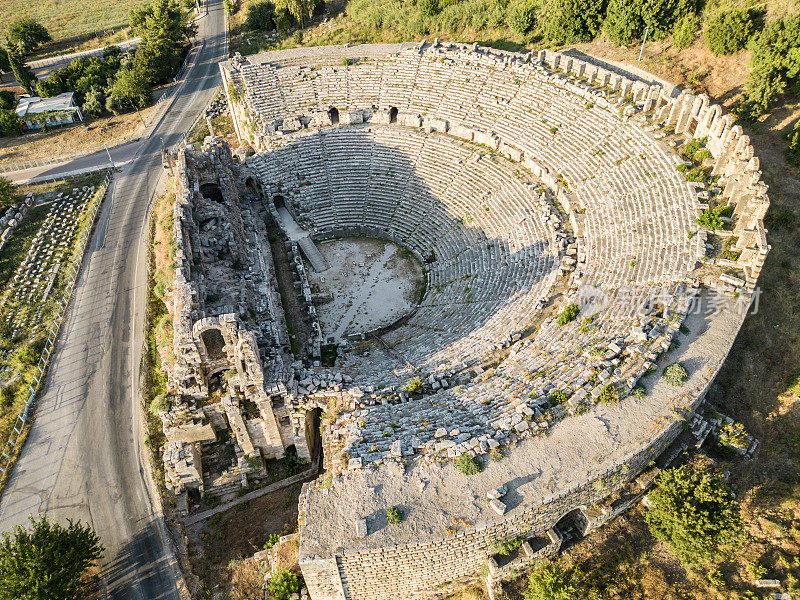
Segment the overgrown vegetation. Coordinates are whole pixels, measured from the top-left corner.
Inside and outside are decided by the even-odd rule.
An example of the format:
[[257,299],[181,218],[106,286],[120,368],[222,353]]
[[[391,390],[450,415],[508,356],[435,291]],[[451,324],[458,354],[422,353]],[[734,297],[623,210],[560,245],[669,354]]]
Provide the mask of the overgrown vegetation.
[[684,565],[698,567],[707,565],[735,547],[740,540],[741,520],[738,504],[731,497],[731,491],[718,472],[706,470],[701,470],[689,464],[661,472],[657,479],[657,488],[649,494],[650,506],[645,517],[652,533],[658,539],[666,543]]
[[281,569],[274,574],[267,584],[267,590],[271,599],[278,600],[290,600],[293,594],[299,593],[301,586],[301,579],[293,572],[285,569]]
[[554,563],[539,563],[531,572],[528,577],[528,587],[524,594],[525,600],[576,600],[580,597],[579,593],[581,590],[580,581],[582,574],[578,569],[568,569]]
[[598,400],[603,403],[615,403],[619,402],[619,390],[613,384],[609,384],[604,386],[601,390]]
[[688,378],[688,374],[684,366],[680,363],[675,363],[666,367],[663,372],[662,376],[665,381],[671,385],[677,387],[682,386]]
[[405,513],[401,507],[397,506],[391,506],[386,510],[387,519],[390,524],[398,524],[402,522],[405,517]]
[[455,461],[456,466],[461,473],[468,476],[478,474],[483,470],[484,466],[482,462],[476,458],[466,453],[463,453]]
[[564,308],[558,315],[556,321],[558,326],[563,326],[574,320],[578,315],[580,311],[579,305],[575,303],[571,303]]
[[66,527],[56,522],[50,522],[45,514],[37,520],[30,516],[30,530],[18,526],[11,532],[5,532],[0,543],[0,600],[86,600],[86,576],[89,569],[102,556],[103,548],[99,538],[90,526],[69,520]]
[[713,14],[709,20],[705,30],[705,36],[706,44],[713,54],[718,55],[732,54],[744,49],[753,31],[753,25],[750,13],[746,10],[730,9],[732,10],[720,10]]

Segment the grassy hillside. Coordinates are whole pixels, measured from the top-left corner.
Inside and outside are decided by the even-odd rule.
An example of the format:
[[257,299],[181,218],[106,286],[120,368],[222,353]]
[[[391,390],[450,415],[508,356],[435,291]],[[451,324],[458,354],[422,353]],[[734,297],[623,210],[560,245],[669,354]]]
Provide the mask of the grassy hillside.
[[22,16],[35,18],[46,27],[56,42],[76,36],[99,33],[125,26],[128,22],[128,10],[142,1],[139,0],[1,0],[3,20],[0,20],[0,39],[5,39],[7,24]]

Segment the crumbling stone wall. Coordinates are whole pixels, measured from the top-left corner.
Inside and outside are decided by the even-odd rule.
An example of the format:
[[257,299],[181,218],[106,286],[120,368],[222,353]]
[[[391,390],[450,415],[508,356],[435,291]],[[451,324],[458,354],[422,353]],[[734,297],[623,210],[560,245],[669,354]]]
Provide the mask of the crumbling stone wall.
[[[263,475],[263,459],[280,458],[288,446],[294,446],[302,457],[309,458],[302,413],[295,416],[286,391],[292,385],[291,356],[268,243],[254,222],[260,199],[247,169],[235,161],[228,146],[223,142],[210,144],[200,153],[183,148],[169,159],[175,182],[174,233],[177,243],[175,278],[170,287],[168,310],[172,318],[174,357],[167,372],[172,400],[170,410],[161,413],[169,451],[164,453],[168,482],[177,493],[190,486],[205,491],[228,491],[246,483],[248,475]],[[217,442],[221,431],[228,431],[235,445],[236,463],[205,485],[201,447]]]

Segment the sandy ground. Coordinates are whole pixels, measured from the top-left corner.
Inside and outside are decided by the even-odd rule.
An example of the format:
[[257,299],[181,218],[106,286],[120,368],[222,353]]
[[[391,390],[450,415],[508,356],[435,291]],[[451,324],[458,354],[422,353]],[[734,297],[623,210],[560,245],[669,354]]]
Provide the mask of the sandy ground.
[[331,292],[334,300],[316,307],[324,335],[340,339],[345,335],[371,330],[390,324],[411,310],[416,304],[416,291],[424,275],[421,266],[411,255],[394,244],[379,240],[347,238],[318,243],[318,247],[330,266],[324,273],[318,274],[308,269],[312,289],[323,293]]

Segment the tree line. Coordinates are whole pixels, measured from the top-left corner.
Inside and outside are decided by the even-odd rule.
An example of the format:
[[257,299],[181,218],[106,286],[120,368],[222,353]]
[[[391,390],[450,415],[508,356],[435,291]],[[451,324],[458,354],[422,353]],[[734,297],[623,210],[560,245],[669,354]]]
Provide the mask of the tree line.
[[[30,19],[19,19],[26,23],[25,27],[15,27],[19,22],[12,23],[5,46],[0,53],[0,71],[12,71],[18,83],[28,94],[43,97],[50,97],[66,92],[75,92],[75,102],[89,115],[118,114],[147,106],[151,103],[153,86],[167,82],[176,74],[181,65],[190,39],[197,34],[197,25],[189,20],[189,13],[174,0],[152,0],[130,10],[130,21],[134,34],[142,39],[135,51],[124,53],[116,46],[107,47],[102,57],[79,58],[52,72],[47,79],[38,80],[24,60],[24,55],[51,38],[46,29]],[[20,133],[21,125],[7,99],[0,97],[0,133],[8,134]]]

